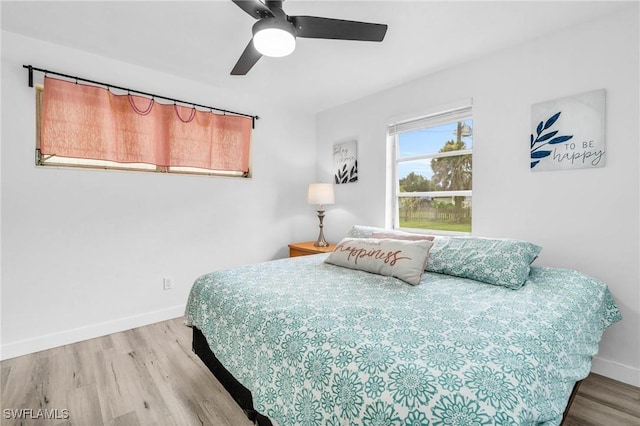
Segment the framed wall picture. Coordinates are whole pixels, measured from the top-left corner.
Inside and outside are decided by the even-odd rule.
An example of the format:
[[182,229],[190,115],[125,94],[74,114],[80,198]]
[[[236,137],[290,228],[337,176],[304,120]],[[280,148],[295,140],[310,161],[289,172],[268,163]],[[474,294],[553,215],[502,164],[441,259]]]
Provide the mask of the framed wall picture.
[[557,99],[533,105],[531,111],[532,123],[532,132],[530,136],[530,146],[531,160],[530,167],[532,171],[546,171],[601,167],[605,167],[605,88],[573,96]]
[[357,141],[353,140],[347,142],[335,144],[333,148],[334,184],[342,184],[356,182],[358,181],[357,145]]

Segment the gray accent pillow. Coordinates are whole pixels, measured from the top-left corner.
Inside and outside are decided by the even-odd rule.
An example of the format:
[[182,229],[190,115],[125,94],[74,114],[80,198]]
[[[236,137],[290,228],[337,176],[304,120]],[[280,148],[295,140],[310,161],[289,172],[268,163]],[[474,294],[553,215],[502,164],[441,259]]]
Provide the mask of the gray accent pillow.
[[382,275],[395,277],[413,285],[419,284],[429,256],[429,250],[433,245],[432,241],[424,240],[415,241],[387,239],[361,238],[346,238],[341,241],[325,260],[325,262],[335,265]]

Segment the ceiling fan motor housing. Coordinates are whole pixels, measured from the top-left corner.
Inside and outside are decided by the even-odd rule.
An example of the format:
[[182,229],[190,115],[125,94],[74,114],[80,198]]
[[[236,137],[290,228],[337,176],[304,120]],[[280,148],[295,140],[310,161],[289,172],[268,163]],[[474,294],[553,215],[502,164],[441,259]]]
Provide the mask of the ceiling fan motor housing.
[[254,24],[252,28],[252,32],[254,36],[260,31],[266,29],[278,29],[283,30],[290,33],[295,37],[296,36],[295,27],[293,24],[286,19],[280,19],[276,17],[268,17],[259,20]]

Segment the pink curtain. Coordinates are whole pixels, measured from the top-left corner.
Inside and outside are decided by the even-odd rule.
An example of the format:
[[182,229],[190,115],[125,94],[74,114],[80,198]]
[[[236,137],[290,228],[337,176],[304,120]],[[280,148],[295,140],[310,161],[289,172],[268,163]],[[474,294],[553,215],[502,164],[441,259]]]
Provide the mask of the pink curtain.
[[131,95],[114,95],[107,89],[60,80],[45,77],[40,150],[42,155],[105,160],[123,163],[147,163],[165,167],[170,166],[193,167],[215,170],[248,172],[252,119],[248,117],[215,114],[177,105],[160,104],[148,98]]

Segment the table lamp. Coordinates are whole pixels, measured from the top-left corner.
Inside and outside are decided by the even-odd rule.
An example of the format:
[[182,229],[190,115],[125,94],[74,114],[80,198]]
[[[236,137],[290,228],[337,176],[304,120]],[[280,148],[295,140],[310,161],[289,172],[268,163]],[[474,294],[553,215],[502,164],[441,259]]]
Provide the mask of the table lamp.
[[325,239],[323,233],[324,204],[334,204],[335,201],[333,188],[333,184],[321,183],[309,184],[308,193],[308,204],[317,204],[317,210],[319,221],[319,235],[317,240],[313,245],[317,247],[326,247],[330,245]]

